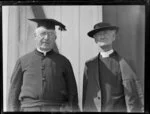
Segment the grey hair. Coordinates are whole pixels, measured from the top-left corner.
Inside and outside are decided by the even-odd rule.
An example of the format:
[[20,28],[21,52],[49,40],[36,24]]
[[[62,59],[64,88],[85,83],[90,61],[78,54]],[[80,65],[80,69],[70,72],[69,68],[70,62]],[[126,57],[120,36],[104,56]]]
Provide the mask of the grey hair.
[[[39,27],[35,29],[34,32],[34,36],[36,37],[38,32],[42,27]],[[54,29],[55,37],[56,35],[56,31]]]

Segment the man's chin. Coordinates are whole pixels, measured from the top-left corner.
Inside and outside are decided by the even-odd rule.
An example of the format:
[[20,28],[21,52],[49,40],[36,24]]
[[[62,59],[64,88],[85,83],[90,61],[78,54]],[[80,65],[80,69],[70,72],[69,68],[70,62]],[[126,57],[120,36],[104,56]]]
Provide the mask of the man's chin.
[[105,43],[101,43],[97,45],[100,47],[102,47],[107,45],[109,45]]
[[99,45],[100,50],[101,49],[105,49],[109,48],[112,44],[108,44],[104,43],[106,44],[101,45],[103,44]]
[[43,47],[39,48],[44,51],[48,51],[52,49],[51,48]]

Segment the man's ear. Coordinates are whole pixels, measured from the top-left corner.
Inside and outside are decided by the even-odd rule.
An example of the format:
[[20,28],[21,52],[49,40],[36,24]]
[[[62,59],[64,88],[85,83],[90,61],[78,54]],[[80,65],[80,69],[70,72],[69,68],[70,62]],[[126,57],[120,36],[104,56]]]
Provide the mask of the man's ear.
[[56,41],[57,37],[55,34],[55,39]]
[[37,35],[34,31],[34,35],[33,33],[34,36],[34,39],[36,39]]
[[93,40],[94,38],[95,43],[98,43],[98,41],[94,36]]
[[114,40],[112,41],[116,40],[117,36],[118,36],[117,31],[113,31],[113,36]]

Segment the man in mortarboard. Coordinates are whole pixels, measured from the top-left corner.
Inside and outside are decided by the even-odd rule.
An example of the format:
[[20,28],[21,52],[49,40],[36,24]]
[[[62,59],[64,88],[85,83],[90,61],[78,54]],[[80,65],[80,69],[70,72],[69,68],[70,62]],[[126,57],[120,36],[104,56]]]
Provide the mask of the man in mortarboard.
[[90,60],[86,61],[85,66],[83,80],[83,101],[82,103],[83,111],[88,112],[86,111],[92,112],[90,111],[99,112],[142,112],[144,111],[143,104],[144,106],[143,93],[141,87],[140,82],[136,75],[128,64],[125,59],[120,56],[113,48],[112,44],[113,42],[116,38],[119,28],[108,23],[100,22],[101,23],[97,23],[94,27],[94,30],[88,32],[88,36],[94,39],[99,48],[100,51],[98,55]]
[[77,87],[74,74],[73,71],[70,61],[64,56],[60,54],[55,52],[53,49],[54,44],[56,39],[56,35],[55,26],[59,26],[60,31],[61,30],[66,30],[64,25],[61,23],[53,19],[29,19],[34,22],[35,22],[39,25],[38,26],[35,31],[35,35],[36,49],[33,51],[19,58],[16,63],[11,79],[8,102],[8,111],[41,111],[49,111],[53,112],[58,111],[78,111],[78,98]]

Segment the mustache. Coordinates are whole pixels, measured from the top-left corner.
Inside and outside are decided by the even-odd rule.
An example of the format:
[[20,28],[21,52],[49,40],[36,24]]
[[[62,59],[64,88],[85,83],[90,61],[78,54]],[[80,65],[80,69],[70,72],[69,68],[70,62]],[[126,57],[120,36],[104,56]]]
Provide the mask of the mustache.
[[43,41],[41,43],[51,44],[50,43],[49,41]]

